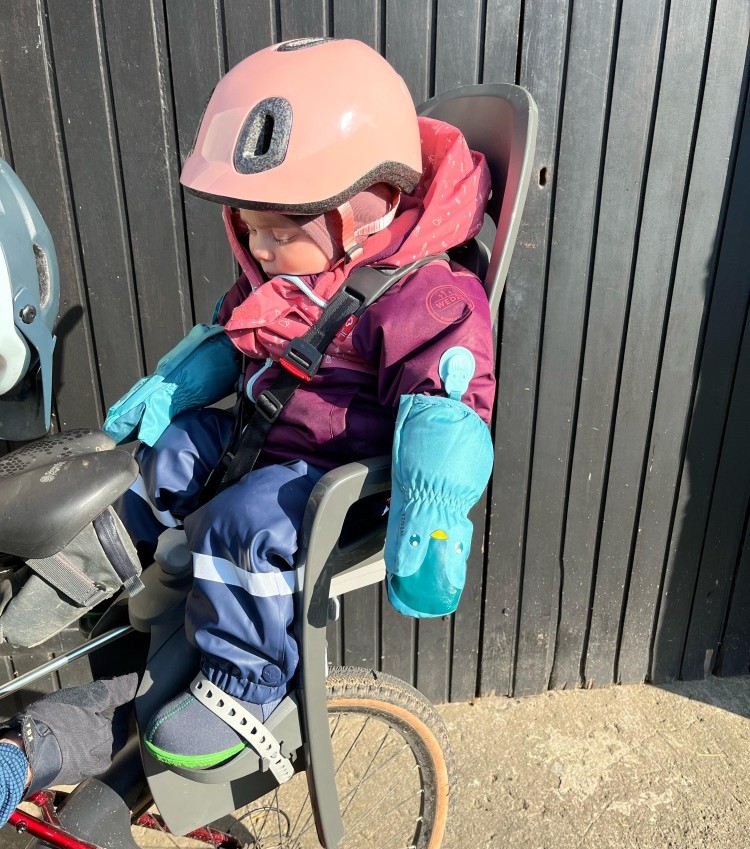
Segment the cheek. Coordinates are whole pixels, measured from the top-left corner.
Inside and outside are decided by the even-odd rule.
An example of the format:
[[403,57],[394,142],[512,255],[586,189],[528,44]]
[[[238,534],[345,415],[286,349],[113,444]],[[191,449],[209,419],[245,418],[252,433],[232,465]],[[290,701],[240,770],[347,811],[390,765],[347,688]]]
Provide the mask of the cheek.
[[286,248],[284,262],[306,270],[301,273],[313,274],[319,273],[329,268],[329,262],[323,253],[317,246],[304,243],[299,244],[293,243]]

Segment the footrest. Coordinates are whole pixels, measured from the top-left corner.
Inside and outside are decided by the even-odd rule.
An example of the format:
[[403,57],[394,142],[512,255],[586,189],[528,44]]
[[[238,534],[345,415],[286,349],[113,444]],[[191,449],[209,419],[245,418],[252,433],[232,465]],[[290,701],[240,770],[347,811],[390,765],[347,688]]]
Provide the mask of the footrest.
[[191,694],[248,742],[268,767],[278,782],[282,785],[294,775],[294,768],[290,760],[282,755],[278,741],[262,722],[256,718],[237,701],[226,694],[208,681],[203,674],[199,673],[190,685]]

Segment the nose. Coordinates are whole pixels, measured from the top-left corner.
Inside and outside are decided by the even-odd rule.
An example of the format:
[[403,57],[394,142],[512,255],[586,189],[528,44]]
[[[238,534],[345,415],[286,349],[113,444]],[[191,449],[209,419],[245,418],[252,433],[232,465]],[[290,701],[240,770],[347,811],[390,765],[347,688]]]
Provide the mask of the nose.
[[273,258],[272,241],[264,234],[257,233],[252,240],[251,247],[251,251],[255,259],[262,262],[270,262]]

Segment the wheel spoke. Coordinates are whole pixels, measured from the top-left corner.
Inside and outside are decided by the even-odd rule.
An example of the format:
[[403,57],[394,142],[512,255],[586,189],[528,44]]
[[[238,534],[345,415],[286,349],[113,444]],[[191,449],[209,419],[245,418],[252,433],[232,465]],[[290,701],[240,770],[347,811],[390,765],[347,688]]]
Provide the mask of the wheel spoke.
[[[367,811],[363,814],[357,822],[353,823],[343,836],[342,840],[345,838],[371,814],[395,789],[395,785],[386,793]],[[421,788],[412,795],[404,799],[396,805],[388,810],[383,816],[391,814],[408,802],[417,797],[421,796],[423,792]],[[422,821],[422,817],[418,817],[414,823],[418,823]]]
[[[308,793],[303,800],[303,802],[293,826],[290,829],[290,834],[294,834],[297,833],[297,826],[302,815],[302,813],[308,803],[310,804],[310,811],[301,827],[303,830],[313,815],[312,804]],[[303,834],[303,831],[299,832]]]
[[[312,814],[312,805],[309,792],[303,794],[301,805],[293,824],[290,827],[290,834],[296,833],[297,826],[305,808],[309,803],[310,807],[310,812],[305,821],[305,825],[309,820],[309,819]],[[301,776],[296,779],[298,785],[302,780]],[[336,728],[338,725],[338,719],[341,717],[337,717]]]
[[390,735],[391,730],[389,727],[386,733],[372,757],[364,773],[347,803],[346,807],[342,812],[342,818],[345,815],[357,794],[359,790],[367,780],[367,778],[373,763],[377,758]]
[[363,723],[345,755],[342,758],[335,771],[337,775],[347,760],[360,738],[363,734],[365,729],[369,723],[370,719],[368,715]]
[[[342,837],[342,840],[350,834],[374,811],[380,806],[382,802],[392,794],[396,789],[398,785],[394,784],[366,811],[355,822],[351,824]],[[396,804],[380,816],[386,816],[393,813],[405,804],[422,795],[423,791],[420,787],[419,789]],[[306,833],[312,826],[312,824],[299,833],[299,837]],[[420,822],[423,818],[420,816],[415,819],[415,822]]]
[[[400,835],[397,832],[396,834],[380,846],[379,849],[387,849],[389,846],[394,844],[394,841],[398,839]],[[416,849],[415,844],[411,843],[406,847],[402,847],[402,849]]]
[[[371,780],[384,769],[403,752],[403,750],[409,748],[405,746],[400,750],[398,751],[382,764],[370,775],[370,780]],[[357,791],[362,782],[359,785],[351,790],[346,795],[342,796],[340,801],[343,802],[347,800],[351,794],[357,792]],[[412,768],[418,770],[418,766],[414,765]]]

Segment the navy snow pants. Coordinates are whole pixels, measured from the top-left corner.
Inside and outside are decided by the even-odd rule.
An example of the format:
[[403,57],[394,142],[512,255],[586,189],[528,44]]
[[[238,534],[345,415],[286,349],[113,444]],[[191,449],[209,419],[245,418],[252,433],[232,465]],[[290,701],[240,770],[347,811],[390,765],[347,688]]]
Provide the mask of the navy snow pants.
[[186,630],[188,638],[202,653],[201,671],[216,686],[233,697],[261,705],[284,696],[298,663],[298,649],[293,632],[295,576],[294,563],[298,534],[309,495],[323,472],[300,460],[257,468],[199,508],[199,493],[231,437],[234,417],[229,412],[208,408],[178,415],[152,448],[141,445],[136,455],[140,470],[139,477],[118,505],[118,511],[136,544],[154,545],[164,528],[184,526],[193,559],[194,581],[186,607]]

